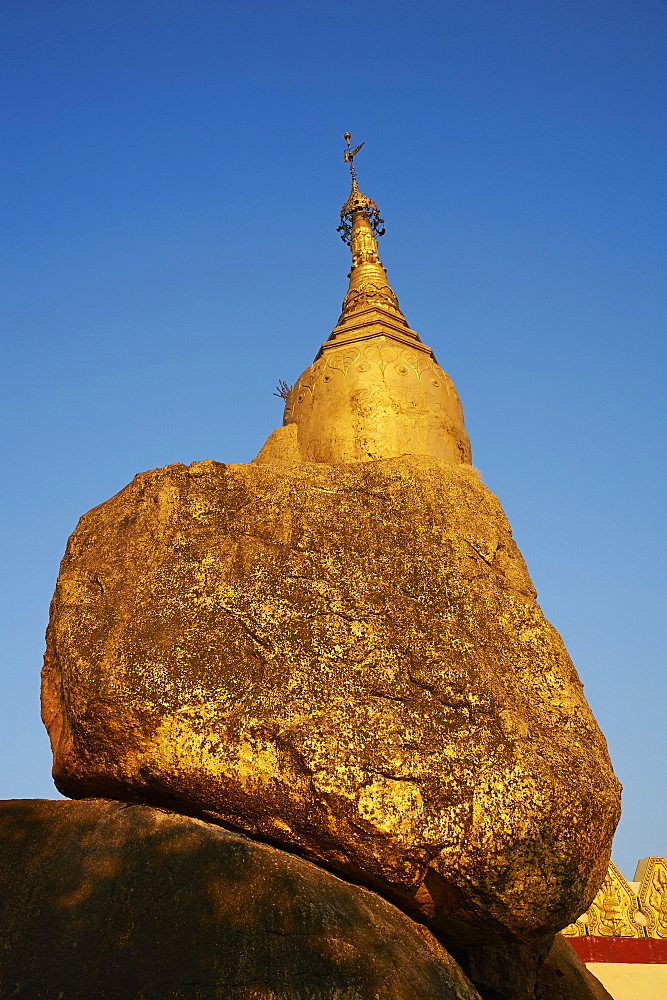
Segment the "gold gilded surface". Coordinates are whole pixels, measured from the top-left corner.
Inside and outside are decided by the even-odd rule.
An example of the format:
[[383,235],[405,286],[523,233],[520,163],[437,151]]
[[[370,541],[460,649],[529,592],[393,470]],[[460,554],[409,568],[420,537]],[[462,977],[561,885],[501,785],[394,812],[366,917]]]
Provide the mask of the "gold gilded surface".
[[[172,466],[138,476],[121,493],[82,518],[68,545],[52,606],[43,674],[42,709],[54,752],[54,777],[60,790],[73,797],[99,796],[147,803],[215,821],[287,849],[383,894],[464,954],[484,995],[506,1000],[532,998],[551,934],[589,905],[603,879],[619,810],[619,790],[605,746],[560,638],[544,618],[501,507],[472,468],[462,409],[452,382],[405,320],[378,254],[377,238],[385,231],[376,204],[358,189],[350,134],[345,134],[353,187],[342,211],[340,230],[353,255],[348,288],[338,325],[286,397],[284,425],[273,432],[252,465],[227,466],[211,461]],[[551,969],[556,983],[570,961],[567,948]]]
[[470,461],[470,447],[463,425],[462,407],[452,381],[429,354],[381,334],[341,346],[333,344],[300,376],[286,400],[284,422],[296,425],[298,459],[330,463],[371,461],[406,453],[427,454],[454,464]]
[[636,896],[616,866],[610,862],[604,881],[595,899],[587,911],[589,935],[624,937],[643,937],[643,927],[635,919],[638,909]]
[[660,857],[648,857],[639,862],[634,883],[628,883],[614,864],[610,862],[603,884],[587,912],[565,928],[562,933],[566,936],[652,937],[656,938],[667,937],[667,859]]
[[[380,261],[377,241],[372,229],[365,205],[370,200],[354,190],[349,197],[354,200],[355,206],[352,210],[351,237],[352,268],[349,275],[349,288],[343,303],[342,313],[338,323],[339,327],[352,316],[372,306],[376,306],[387,310],[407,328],[407,323],[400,309],[397,297],[387,281],[386,270]],[[415,333],[410,330],[410,335],[417,340]],[[330,338],[336,340],[336,330]]]
[[465,429],[462,407],[451,379],[438,365],[431,350],[407,324],[379,256],[376,236],[384,232],[377,205],[359,190],[353,161],[363,143],[352,150],[348,132],[345,157],[351,168],[352,190],[341,212],[343,237],[350,245],[352,261],[347,292],[338,323],[320,349],[313,364],[299,377],[286,399],[283,425],[297,425],[296,441],[282,434],[274,437],[268,454],[285,459],[336,464],[373,461],[408,454],[430,456],[455,464],[471,462],[470,443]]
[[450,935],[505,934],[528,942],[561,928],[589,905],[605,873],[619,808],[618,786],[601,736],[560,638],[544,618],[500,505],[469,465],[409,457],[349,465],[285,462],[230,466],[208,461],[141,474],[123,491],[82,518],[67,547],[52,607],[43,679],[43,716],[53,744],[55,781],[66,795],[134,799],[212,818],[302,854],[351,879],[363,882]]
[[586,936],[588,932],[587,929],[587,917],[585,913],[584,915],[565,927],[561,932],[565,937],[573,937]]
[[642,911],[646,919],[646,932],[648,937],[667,938],[667,859],[660,857],[650,857],[641,861],[637,875],[641,877],[639,896]]

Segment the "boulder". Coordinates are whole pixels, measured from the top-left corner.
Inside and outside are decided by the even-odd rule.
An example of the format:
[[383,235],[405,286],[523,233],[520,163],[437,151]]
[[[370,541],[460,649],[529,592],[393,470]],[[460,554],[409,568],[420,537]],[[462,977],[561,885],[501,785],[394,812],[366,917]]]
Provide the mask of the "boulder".
[[602,984],[586,967],[570,943],[561,933],[532,946],[519,946],[494,942],[478,944],[455,950],[451,957],[458,958],[464,971],[475,985],[484,1000],[613,1000]]
[[601,983],[586,967],[567,938],[560,934],[555,935],[554,942],[540,971],[534,1000],[614,1000]]
[[0,803],[0,996],[17,1000],[319,1000],[480,1000],[479,995],[453,960],[429,933],[373,892],[347,883],[303,860],[200,821],[145,806],[95,800],[77,802],[30,800]]
[[231,466],[210,461],[168,467],[138,476],[116,496],[84,516],[69,542],[53,599],[43,679],[43,717],[52,740],[56,786],[70,797],[100,796],[159,805],[217,821],[286,848],[382,893],[419,919],[430,921],[449,947],[511,939],[530,945],[561,929],[588,907],[604,877],[619,809],[619,786],[576,673],[558,634],[546,621],[500,505],[469,465],[408,456],[347,466],[277,461]]

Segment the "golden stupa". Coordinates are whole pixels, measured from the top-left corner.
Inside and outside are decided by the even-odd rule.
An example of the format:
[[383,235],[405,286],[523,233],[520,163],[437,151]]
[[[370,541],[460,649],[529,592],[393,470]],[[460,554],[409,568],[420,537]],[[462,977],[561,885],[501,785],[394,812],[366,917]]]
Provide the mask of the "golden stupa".
[[[189,855],[188,867],[208,866],[209,899],[195,912],[226,934],[215,972],[197,954],[187,982],[211,981],[218,994],[274,997],[337,996],[402,1000],[409,997],[502,1000],[593,1000],[601,995],[558,930],[581,918],[603,883],[619,809],[619,786],[578,676],[558,634],[543,617],[527,570],[499,502],[472,467],[460,403],[450,379],[405,320],[378,255],[379,209],[358,188],[349,133],[345,137],[353,187],[341,213],[341,232],[353,254],[342,316],[309,368],[286,394],[284,424],[272,434],[254,463],[181,462],[137,475],[123,490],[82,517],[67,546],[51,608],[42,686],[43,717],[52,741],[56,787],[68,797],[135,803],[106,855],[82,832],[71,851],[75,882],[57,889],[58,907],[83,928],[90,914],[107,927],[95,879],[124,899],[129,876],[146,857],[188,853],[199,838],[183,829],[184,816],[220,838],[235,837],[235,860],[220,865],[215,848]],[[369,900],[385,898],[420,928],[447,968],[414,979],[405,958],[416,953],[410,938],[397,958],[369,938],[365,947],[387,956],[397,984],[351,978],[349,928],[379,926],[369,904],[347,904],[341,930],[332,922],[337,891],[317,886],[292,915],[271,884],[248,881],[255,864],[275,872],[290,900],[298,890],[289,866],[296,855],[365,890]],[[30,821],[47,848],[53,838],[97,826],[103,839],[110,821],[103,802],[92,810],[65,803],[61,827],[48,815]],[[129,938],[138,964],[137,988],[155,997],[154,977],[144,975],[146,942],[174,923],[170,915],[153,924],[144,937]],[[262,968],[272,970],[282,947],[284,964],[273,981],[233,956],[252,956],[258,946]],[[273,844],[270,860],[253,862],[244,840]],[[613,888],[604,895],[614,930],[624,914]],[[76,932],[62,935],[83,954],[96,953]],[[152,833],[180,812],[176,836]],[[50,868],[32,883],[53,896]],[[157,896],[170,898],[161,861]],[[327,913],[324,932],[314,931],[317,913]],[[294,988],[282,969],[299,970]],[[118,968],[131,950],[123,938]],[[267,926],[273,942],[258,945]]]
[[470,463],[471,453],[460,401],[451,379],[438,365],[433,352],[408,325],[379,257],[377,238],[385,233],[377,204],[358,189],[354,159],[364,143],[351,150],[350,133],[346,133],[345,160],[349,163],[352,181],[351,192],[341,211],[340,235],[351,248],[352,258],[348,289],[338,322],[312,362],[287,394],[283,426],[272,434],[256,460],[280,459],[333,464],[381,460],[408,454],[438,458],[453,464]]

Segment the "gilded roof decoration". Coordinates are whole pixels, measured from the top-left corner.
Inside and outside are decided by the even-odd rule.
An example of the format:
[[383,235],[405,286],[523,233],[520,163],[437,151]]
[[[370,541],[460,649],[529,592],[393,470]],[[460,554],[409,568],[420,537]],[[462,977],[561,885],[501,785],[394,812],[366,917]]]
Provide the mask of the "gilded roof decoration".
[[641,861],[638,870],[642,875],[639,893],[640,904],[647,921],[647,936],[658,938],[667,938],[667,859],[660,857],[650,857]]
[[628,882],[611,861],[601,888],[588,910],[562,931],[568,937],[591,936],[634,938],[667,938],[667,859],[660,857],[649,857],[640,862],[637,869],[635,882]]

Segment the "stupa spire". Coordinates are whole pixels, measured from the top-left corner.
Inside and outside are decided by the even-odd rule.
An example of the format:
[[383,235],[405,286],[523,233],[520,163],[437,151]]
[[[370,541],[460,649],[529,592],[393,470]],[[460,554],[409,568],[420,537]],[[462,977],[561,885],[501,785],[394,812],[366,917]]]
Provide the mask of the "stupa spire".
[[351,191],[340,213],[341,223],[338,229],[342,239],[350,247],[352,255],[352,268],[349,274],[350,283],[338,325],[346,321],[355,314],[374,307],[384,309],[397,318],[407,327],[407,323],[400,309],[397,297],[387,280],[386,271],[380,259],[377,239],[385,233],[384,222],[376,203],[359,189],[354,159],[365,143],[351,149],[351,134],[347,131],[344,136],[347,146],[343,158],[349,165],[351,177]]

